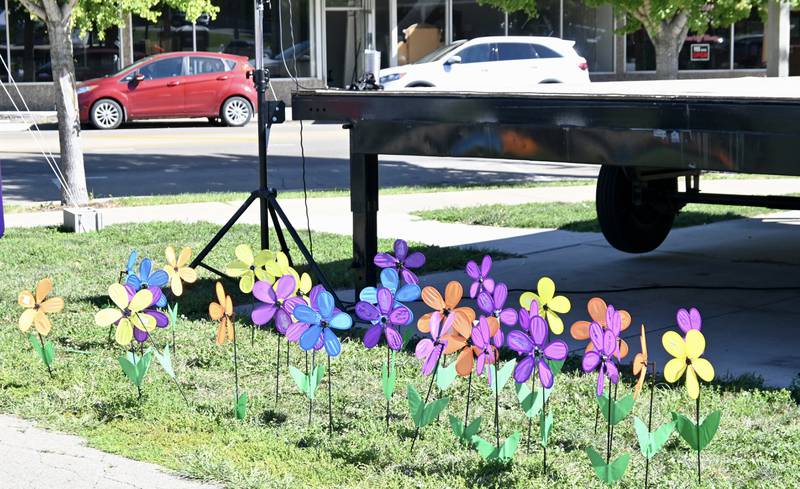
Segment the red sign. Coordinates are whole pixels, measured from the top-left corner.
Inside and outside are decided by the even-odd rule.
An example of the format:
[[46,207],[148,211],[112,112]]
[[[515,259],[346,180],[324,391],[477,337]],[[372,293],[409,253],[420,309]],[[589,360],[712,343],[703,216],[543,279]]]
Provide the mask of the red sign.
[[706,43],[700,44],[690,44],[690,56],[691,61],[710,61],[710,44]]

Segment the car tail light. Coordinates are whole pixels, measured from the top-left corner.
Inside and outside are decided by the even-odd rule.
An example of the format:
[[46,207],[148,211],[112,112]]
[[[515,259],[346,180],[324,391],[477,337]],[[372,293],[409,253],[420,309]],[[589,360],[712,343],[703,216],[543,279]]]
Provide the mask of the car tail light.
[[588,66],[587,62],[583,61],[578,64],[579,69],[583,71],[584,71],[588,70]]

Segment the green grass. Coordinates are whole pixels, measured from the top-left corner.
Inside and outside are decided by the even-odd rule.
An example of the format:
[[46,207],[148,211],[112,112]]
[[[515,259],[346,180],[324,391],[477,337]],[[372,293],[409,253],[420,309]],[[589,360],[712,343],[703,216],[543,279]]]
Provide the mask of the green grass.
[[[405,386],[410,383],[423,393],[427,386],[412,352],[404,352],[397,357],[398,377],[390,429],[386,433],[379,371],[386,356],[383,349],[367,351],[356,335],[343,340],[343,354],[333,361],[333,390],[334,436],[327,436],[327,385],[320,386],[311,425],[307,425],[308,403],[289,380],[285,364],[281,365],[281,398],[276,406],[274,398],[275,333],[259,331],[252,347],[249,332],[242,334],[239,346],[241,386],[252,398],[247,419],[241,423],[232,417],[233,379],[232,348],[214,345],[215,325],[206,318],[207,302],[212,299],[213,278],[201,272],[201,282],[188,288],[180,303],[185,316],[179,323],[176,371],[193,407],[186,407],[166,375],[154,363],[147,377],[141,402],[115,362],[122,348],[107,342],[107,330],[93,325],[94,312],[108,303],[104,293],[133,245],[143,254],[158,258],[166,244],[199,246],[216,227],[205,224],[150,224],[111,226],[99,234],[71,235],[51,229],[13,230],[0,241],[0,387],[0,411],[38,421],[44,427],[80,434],[98,449],[163,465],[195,478],[218,481],[230,488],[277,487],[395,487],[599,487],[582,448],[603,446],[602,434],[594,435],[594,379],[579,374],[575,358],[559,379],[548,409],[556,415],[548,456],[551,480],[541,477],[541,450],[534,447],[529,457],[522,448],[512,464],[485,463],[472,451],[460,447],[450,432],[446,417],[424,429],[413,453],[409,453],[413,431],[404,398]],[[800,411],[787,390],[763,390],[758,379],[746,377],[703,387],[702,410],[723,409],[722,424],[715,440],[703,453],[704,480],[708,487],[792,487],[800,474]],[[66,297],[66,310],[52,317],[54,328],[51,337],[57,345],[55,377],[51,379],[15,325],[21,309],[16,304],[17,292],[44,276],[52,276],[58,294]],[[653,487],[689,487],[693,485],[695,454],[674,436],[650,467]],[[628,475],[621,487],[642,487],[644,461],[637,451],[631,420],[625,420],[615,431],[614,451],[633,453]],[[348,238],[317,234],[314,249],[330,270],[344,271],[350,249]],[[673,409],[691,415],[694,405],[682,390],[658,383],[654,423],[665,422]],[[492,439],[491,420],[494,406],[484,378],[474,378],[470,415],[484,417],[483,437]],[[501,395],[502,438],[528,427],[509,385]],[[239,225],[211,258],[211,264],[222,266],[238,242],[256,243],[256,228]],[[446,393],[452,398],[447,413],[463,417],[467,384],[462,378]],[[467,258],[452,250],[427,249],[432,267],[446,268]],[[290,361],[301,368],[305,357],[293,346]],[[636,415],[646,417],[646,404],[640,401],[635,408]],[[164,345],[169,332],[157,331],[156,342]],[[630,392],[632,379],[626,377],[620,393]],[[240,329],[248,322],[239,318]]]
[[[601,232],[597,219],[594,202],[587,201],[574,203],[560,202],[531,203],[512,205],[493,204],[462,208],[449,208],[415,212],[414,214],[425,219],[434,220],[443,222],[506,227],[529,228],[550,228],[581,232]],[[689,204],[678,214],[673,225],[674,228],[700,225],[752,216],[771,212],[768,208],[699,204]]]

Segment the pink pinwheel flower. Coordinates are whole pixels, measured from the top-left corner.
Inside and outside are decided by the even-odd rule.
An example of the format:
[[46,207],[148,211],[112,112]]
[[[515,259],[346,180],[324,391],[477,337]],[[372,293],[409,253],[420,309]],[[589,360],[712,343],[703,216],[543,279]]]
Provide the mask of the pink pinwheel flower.
[[[505,308],[505,303],[508,296],[508,290],[506,284],[502,283],[497,283],[492,294],[485,291],[479,293],[477,300],[478,306],[486,315],[496,319],[501,323],[507,326],[512,326],[516,324],[518,319],[516,311],[512,308]],[[496,332],[493,338],[493,342],[498,348],[503,346],[504,340],[504,334],[501,327],[498,327]]]
[[688,311],[683,308],[679,309],[676,316],[678,325],[685,335],[687,333],[691,330],[701,330],[702,320],[699,310],[692,306]]
[[[523,320],[528,323],[525,329],[527,333],[516,330],[510,332],[508,336],[508,347],[525,357],[514,367],[514,378],[517,383],[525,383],[531,376],[534,366],[538,367],[538,373],[541,384],[546,388],[553,387],[554,377],[546,359],[557,361],[565,360],[568,353],[568,348],[565,342],[560,339],[546,344],[548,328],[546,321],[541,317],[537,315],[532,318]],[[528,318],[527,313],[523,317]]]
[[395,257],[388,253],[378,253],[374,258],[374,264],[381,268],[396,268],[406,283],[413,284],[418,284],[419,281],[417,275],[410,269],[421,268],[425,263],[425,256],[419,252],[408,254],[408,246],[406,241],[399,239],[394,242],[394,247]]
[[613,359],[618,356],[618,338],[610,328],[603,329],[597,322],[590,323],[590,337],[594,348],[586,351],[582,361],[582,368],[585,373],[588,373],[598,369],[597,390],[597,396],[601,397],[603,393],[606,376],[615,384],[619,381],[619,374],[618,369]]
[[442,324],[442,315],[439,311],[435,311],[431,314],[430,321],[430,338],[425,338],[418,342],[415,351],[415,355],[418,359],[423,360],[422,374],[427,376],[434,372],[442,354],[447,345],[447,339],[443,337],[449,332],[456,318],[455,314],[448,315]]
[[291,275],[283,275],[276,283],[274,287],[265,281],[257,281],[253,288],[253,294],[260,302],[252,311],[251,318],[255,325],[264,326],[274,317],[276,329],[282,334],[286,333],[287,329],[292,322],[291,316],[296,306],[305,303],[303,299],[294,295],[296,290],[296,279]]
[[359,301],[355,307],[356,314],[360,319],[371,322],[373,326],[368,329],[364,337],[364,345],[369,349],[376,346],[383,332],[390,348],[398,352],[402,346],[402,337],[397,328],[409,322],[411,313],[407,307],[396,302],[393,294],[388,288],[380,287],[377,290],[377,306],[365,301]]
[[492,262],[492,258],[488,255],[483,257],[480,269],[475,261],[469,261],[466,266],[466,274],[474,280],[470,287],[470,298],[476,298],[480,293],[485,291],[491,294],[494,290],[495,284],[494,280],[488,276],[491,270]]
[[[472,349],[476,362],[476,372],[479,377],[483,373],[485,366],[495,364],[498,357],[498,353],[497,348],[493,345],[491,340],[495,333],[486,317],[481,316],[476,327],[472,329]],[[492,385],[491,369],[489,368],[487,378],[489,385]]]
[[[296,321],[289,326],[286,332],[286,338],[288,342],[299,343],[300,338],[305,331],[309,329],[310,325],[306,322]],[[319,312],[318,298],[321,292],[326,291],[320,283],[312,288],[306,297],[307,304],[316,312]],[[321,336],[313,348],[316,352],[323,348],[324,342]],[[334,308],[334,314],[341,312],[338,308]]]

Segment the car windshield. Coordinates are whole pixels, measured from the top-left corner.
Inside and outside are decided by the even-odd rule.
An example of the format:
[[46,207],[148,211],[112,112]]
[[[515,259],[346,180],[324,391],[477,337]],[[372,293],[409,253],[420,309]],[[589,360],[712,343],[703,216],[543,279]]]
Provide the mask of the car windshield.
[[412,64],[419,64],[431,62],[436,61],[443,58],[455,49],[467,41],[461,40],[454,43],[450,45],[441,47],[429,53],[421,58]]

